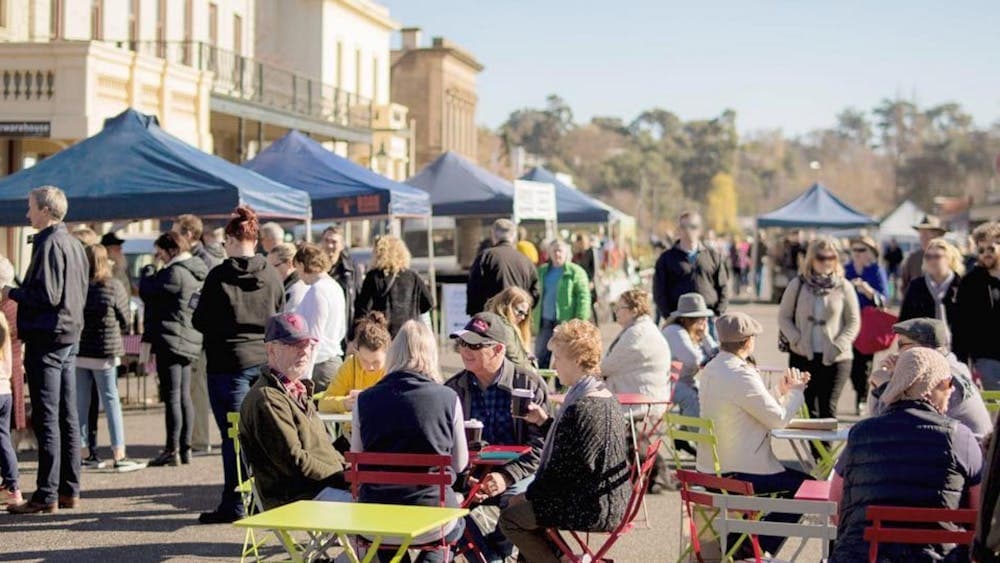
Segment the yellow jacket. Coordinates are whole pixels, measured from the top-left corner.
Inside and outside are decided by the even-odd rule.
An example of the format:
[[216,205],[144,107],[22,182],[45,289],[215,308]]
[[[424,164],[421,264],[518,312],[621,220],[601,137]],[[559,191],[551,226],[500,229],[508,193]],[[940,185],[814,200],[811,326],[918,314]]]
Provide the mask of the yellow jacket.
[[373,372],[364,371],[356,355],[348,356],[327,388],[324,394],[319,400],[318,411],[324,413],[342,413],[347,411],[344,403],[348,396],[350,391],[355,390],[361,391],[372,386],[384,376],[384,369]]

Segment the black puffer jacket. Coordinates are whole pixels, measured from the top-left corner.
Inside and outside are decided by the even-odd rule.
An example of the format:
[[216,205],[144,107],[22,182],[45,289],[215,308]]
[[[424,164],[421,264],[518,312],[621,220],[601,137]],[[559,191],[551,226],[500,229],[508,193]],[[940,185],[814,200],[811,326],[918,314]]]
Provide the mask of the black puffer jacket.
[[178,262],[174,262],[158,271],[145,270],[140,281],[140,295],[145,305],[144,325],[145,329],[143,340],[152,344],[155,353],[169,352],[175,355],[194,360],[199,356],[202,346],[202,334],[193,328],[192,319],[193,308],[191,304],[192,296],[200,290],[209,271],[203,260],[192,256]]
[[128,327],[129,311],[129,294],[118,279],[112,278],[102,283],[90,283],[84,309],[84,325],[80,340],[79,357],[100,359],[118,357],[124,355],[122,332]]
[[362,318],[372,311],[378,311],[384,313],[389,321],[390,334],[394,336],[402,324],[411,319],[417,319],[431,308],[432,300],[429,288],[422,278],[414,271],[407,269],[401,271],[394,275],[387,275],[385,271],[374,269],[367,273],[355,303],[354,320]]

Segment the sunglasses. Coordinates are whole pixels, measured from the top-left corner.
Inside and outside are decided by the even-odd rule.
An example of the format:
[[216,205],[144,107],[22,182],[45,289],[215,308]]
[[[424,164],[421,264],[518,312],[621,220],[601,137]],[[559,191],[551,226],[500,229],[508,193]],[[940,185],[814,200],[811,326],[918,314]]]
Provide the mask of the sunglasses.
[[945,258],[945,255],[940,253],[928,253],[924,255],[924,259],[929,261],[933,260],[937,260]]
[[696,231],[701,229],[701,225],[699,224],[683,224],[682,223],[681,228],[688,231]]
[[852,249],[851,249],[853,253],[863,253],[868,251],[868,247],[852,247]]
[[516,315],[521,318],[525,318],[529,315],[529,311],[522,309],[515,309],[515,315]]
[[457,343],[458,348],[463,348],[474,351],[478,351],[488,347],[492,344],[486,343],[472,344],[459,339]]
[[816,260],[820,262],[832,262],[837,260],[837,256],[835,255],[817,255]]

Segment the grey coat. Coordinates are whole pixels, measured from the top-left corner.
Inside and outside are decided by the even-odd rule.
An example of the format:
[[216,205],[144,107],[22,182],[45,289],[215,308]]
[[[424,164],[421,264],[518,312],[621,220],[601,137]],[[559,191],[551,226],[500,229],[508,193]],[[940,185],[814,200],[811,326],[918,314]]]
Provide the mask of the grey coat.
[[[824,336],[823,363],[828,366],[841,361],[853,359],[853,343],[860,330],[860,311],[859,304],[853,284],[842,278],[839,286],[822,296],[816,295],[807,284],[798,289],[803,283],[801,277],[796,277],[788,285],[781,299],[779,311],[779,329],[788,339],[791,351],[796,354],[811,359],[814,354],[811,337],[813,328],[817,323],[822,323]],[[824,303],[823,319],[813,319],[813,313],[816,299],[822,299]]]

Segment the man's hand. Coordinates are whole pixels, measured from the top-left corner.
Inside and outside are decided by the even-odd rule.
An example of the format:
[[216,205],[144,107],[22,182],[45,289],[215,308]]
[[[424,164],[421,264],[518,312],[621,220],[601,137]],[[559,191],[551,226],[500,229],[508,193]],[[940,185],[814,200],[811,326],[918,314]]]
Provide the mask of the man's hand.
[[478,492],[473,498],[473,502],[481,502],[488,498],[500,495],[506,490],[508,485],[504,476],[498,472],[489,472],[482,480],[482,484]]
[[779,383],[779,392],[782,397],[792,390],[803,390],[810,379],[810,374],[807,372],[803,372],[796,368],[789,368],[782,379]]
[[528,406],[528,411],[523,418],[528,422],[535,425],[540,426],[550,417],[542,407],[534,403],[530,403]]

